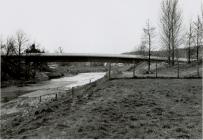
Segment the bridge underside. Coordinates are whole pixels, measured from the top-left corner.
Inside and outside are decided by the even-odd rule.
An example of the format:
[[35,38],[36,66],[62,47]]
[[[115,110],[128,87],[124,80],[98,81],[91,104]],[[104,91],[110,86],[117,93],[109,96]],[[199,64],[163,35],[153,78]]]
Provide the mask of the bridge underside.
[[[142,61],[148,61],[148,57],[146,56],[147,57],[132,55],[99,55],[81,54],[30,54],[28,55],[23,55],[20,57],[20,59],[27,61],[34,62],[100,62],[119,63],[138,63]],[[151,57],[151,61],[158,62],[166,62],[167,60],[166,58],[156,57]],[[13,55],[9,56],[1,55],[1,58],[4,59],[19,59],[19,58],[18,56]]]

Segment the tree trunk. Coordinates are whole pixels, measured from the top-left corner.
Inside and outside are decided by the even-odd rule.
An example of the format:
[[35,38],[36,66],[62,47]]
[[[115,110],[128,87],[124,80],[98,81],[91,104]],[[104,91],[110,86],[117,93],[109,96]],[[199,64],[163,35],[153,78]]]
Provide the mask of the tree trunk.
[[188,63],[190,64],[191,63],[190,59],[191,55],[191,49],[190,51],[191,44],[190,40],[191,42],[191,38],[189,38],[189,42],[188,53]]
[[20,81],[21,75],[21,61],[20,63],[21,59],[20,61],[21,57],[20,59],[21,55],[20,57],[21,53],[21,46],[19,44],[19,48],[18,52],[19,50],[18,57],[18,78]]
[[150,59],[151,53],[151,37],[149,33],[149,52],[148,56],[149,54],[148,67],[148,71],[150,74],[150,65],[151,57]]
[[175,50],[173,45],[172,50],[172,66],[174,66],[175,62],[175,58],[174,60],[175,54]]
[[169,46],[168,53],[168,64],[171,65],[171,50]]
[[197,63],[199,59],[199,46],[197,44],[197,51],[196,49],[197,53],[196,51],[197,55]]
[[196,48],[197,47],[196,52],[197,54],[196,55],[197,59],[197,63],[199,59],[199,32],[200,28],[198,24],[197,31],[197,44]]
[[171,32],[169,28],[169,34],[168,40],[169,38],[168,51],[168,62],[170,66],[171,64],[171,33],[170,32]]
[[188,51],[188,61],[189,65],[191,62],[190,58],[191,60],[191,46],[192,32],[192,27],[190,23],[189,36],[189,42],[188,46],[189,44]]
[[188,51],[188,62],[190,65],[191,61],[190,59],[192,58],[190,58],[191,56],[191,51],[189,46]]
[[[172,26],[172,32],[171,30],[172,37],[172,41],[171,39],[172,43],[172,66],[174,66],[175,62],[175,43],[174,38],[175,40],[174,35],[174,30]],[[172,25],[173,25],[173,24],[172,23]]]

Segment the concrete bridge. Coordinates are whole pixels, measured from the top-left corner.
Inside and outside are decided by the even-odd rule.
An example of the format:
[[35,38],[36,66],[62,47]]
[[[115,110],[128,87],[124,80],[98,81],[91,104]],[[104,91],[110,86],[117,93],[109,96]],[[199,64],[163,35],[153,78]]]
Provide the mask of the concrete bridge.
[[[119,63],[138,63],[142,61],[148,61],[148,56],[134,55],[113,54],[94,54],[76,53],[65,53],[61,54],[51,53],[40,53],[36,54],[23,54],[20,58],[20,59],[33,62],[100,62]],[[157,57],[151,56],[151,62],[167,62],[168,59],[165,57]],[[15,55],[11,55],[7,56],[5,55],[1,55],[1,58],[4,59],[19,59],[19,57]],[[183,58],[179,58],[178,62],[187,62],[187,59]]]
[[[11,55],[7,56],[5,55],[1,55],[1,59],[16,59],[16,60],[20,58],[22,60],[30,62],[105,62],[109,63],[108,73],[108,77],[110,80],[111,76],[111,63],[132,63],[134,64],[133,71],[133,77],[135,77],[135,65],[140,62],[143,61],[148,61],[148,56],[132,55],[114,54],[94,54],[76,53],[65,53],[61,54],[51,53],[40,53],[38,54],[24,54],[21,56]],[[162,62],[166,62],[169,60],[165,57],[157,57],[151,56],[151,62]],[[178,61],[179,62],[187,62],[187,59],[183,58],[179,58]],[[157,63],[156,63],[156,67],[157,67]]]

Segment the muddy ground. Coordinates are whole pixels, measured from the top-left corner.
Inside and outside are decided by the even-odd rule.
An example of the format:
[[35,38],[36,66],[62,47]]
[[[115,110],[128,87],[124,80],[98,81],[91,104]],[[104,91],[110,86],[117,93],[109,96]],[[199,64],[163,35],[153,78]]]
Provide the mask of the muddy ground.
[[102,79],[94,83],[93,83],[75,91],[74,92],[73,99],[70,93],[58,99],[31,109],[31,111],[26,115],[19,113],[6,116],[7,121],[2,124],[0,132],[1,132],[1,138],[202,138],[202,79],[118,79],[109,81]]

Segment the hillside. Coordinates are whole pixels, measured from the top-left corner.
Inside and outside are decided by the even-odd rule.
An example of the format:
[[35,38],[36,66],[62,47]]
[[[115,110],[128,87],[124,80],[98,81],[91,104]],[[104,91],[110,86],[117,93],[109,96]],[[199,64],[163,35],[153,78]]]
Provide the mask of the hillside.
[[[154,56],[166,57],[167,55],[167,51],[165,50],[161,50],[157,51],[151,51],[151,55]],[[178,53],[179,53],[179,57],[183,58],[187,58],[188,50],[185,48],[179,48],[181,49],[177,49]],[[191,57],[192,59],[196,59],[196,47],[192,47],[191,50]],[[122,54],[140,55],[141,53],[140,51],[134,51],[132,52],[127,52]],[[202,45],[199,49],[199,57],[202,58],[203,56],[203,47]],[[145,54],[143,55],[148,55],[148,52],[147,51],[142,53]]]

